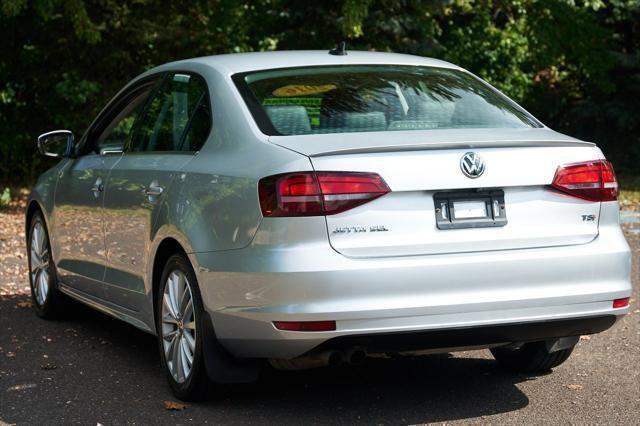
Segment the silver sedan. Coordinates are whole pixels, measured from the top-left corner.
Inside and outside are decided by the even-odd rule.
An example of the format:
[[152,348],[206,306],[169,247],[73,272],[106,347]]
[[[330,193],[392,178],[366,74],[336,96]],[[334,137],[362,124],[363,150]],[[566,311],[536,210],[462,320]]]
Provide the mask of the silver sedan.
[[254,381],[265,359],[277,368],[298,369],[359,362],[371,354],[450,351],[469,348],[490,348],[500,365],[515,371],[546,371],[567,360],[580,335],[605,331],[630,309],[630,251],[618,225],[617,183],[613,169],[596,145],[554,132],[496,89],[458,66],[438,60],[398,54],[336,51],[273,52],[211,56],[161,65],[134,79],[112,99],[78,140],[69,130],[41,134],[37,145],[43,155],[59,159],[35,184],[25,213],[32,294],[37,313],[46,319],[61,314],[70,297],[158,336],[162,364],[173,392],[181,399],[199,398],[214,384]]

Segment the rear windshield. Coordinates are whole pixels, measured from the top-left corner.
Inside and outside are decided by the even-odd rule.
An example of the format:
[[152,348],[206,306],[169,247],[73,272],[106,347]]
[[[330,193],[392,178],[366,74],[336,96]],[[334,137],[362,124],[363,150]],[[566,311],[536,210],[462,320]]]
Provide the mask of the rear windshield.
[[235,75],[234,79],[261,130],[267,135],[292,135],[409,130],[476,128],[517,128],[540,127],[539,123],[524,110],[477,78],[463,71],[430,67],[375,65],[371,66],[330,66],[268,70]]

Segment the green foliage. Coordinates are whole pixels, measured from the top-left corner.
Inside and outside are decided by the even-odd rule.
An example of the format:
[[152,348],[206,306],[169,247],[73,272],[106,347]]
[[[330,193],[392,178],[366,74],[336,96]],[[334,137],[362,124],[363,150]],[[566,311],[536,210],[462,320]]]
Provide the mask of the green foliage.
[[11,194],[10,190],[7,186],[2,193],[0,195],[0,206],[5,206],[9,204],[11,200]]
[[0,0],[0,139],[0,181],[32,180],[47,164],[34,152],[37,134],[56,128],[69,128],[79,136],[99,110],[131,78],[150,67],[173,60],[220,53],[280,49],[328,49],[347,39],[350,48],[403,52],[450,60],[481,76],[518,101],[550,127],[600,144],[619,170],[639,174],[640,153],[640,0],[328,0],[316,3],[291,0],[259,0],[242,2],[230,0],[183,0],[168,2],[153,0]]
[[362,28],[363,21],[367,16],[372,0],[345,0],[342,9],[344,17],[343,20],[343,33],[349,38],[356,38],[364,35]]

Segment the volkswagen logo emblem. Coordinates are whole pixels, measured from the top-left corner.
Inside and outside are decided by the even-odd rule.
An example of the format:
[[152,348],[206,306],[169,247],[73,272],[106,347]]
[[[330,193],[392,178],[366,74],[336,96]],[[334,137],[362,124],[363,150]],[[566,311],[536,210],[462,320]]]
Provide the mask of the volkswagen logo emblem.
[[463,155],[460,161],[460,167],[465,176],[472,178],[476,178],[480,177],[483,173],[485,169],[485,164],[480,156],[473,152],[468,152]]

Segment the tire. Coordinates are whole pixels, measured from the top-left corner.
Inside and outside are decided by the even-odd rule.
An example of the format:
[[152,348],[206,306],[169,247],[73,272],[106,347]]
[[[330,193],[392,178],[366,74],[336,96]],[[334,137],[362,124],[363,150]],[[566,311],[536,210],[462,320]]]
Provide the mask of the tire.
[[[158,333],[158,342],[162,367],[172,391],[177,398],[186,401],[202,400],[208,398],[212,389],[212,385],[207,374],[203,354],[203,328],[204,310],[196,278],[192,268],[185,256],[176,253],[169,258],[163,270],[157,295],[156,316],[156,325]],[[187,297],[191,299],[191,309]],[[176,298],[178,294],[180,299]]]
[[517,349],[501,348],[500,347],[491,349],[492,354],[500,366],[510,371],[530,373],[543,372],[547,371],[560,365],[568,359],[575,347],[575,346],[549,353],[547,350],[545,341],[528,343]]
[[27,241],[27,252],[32,303],[37,315],[46,319],[60,319],[68,306],[68,300],[65,295],[61,293],[57,286],[57,275],[54,262],[51,253],[51,247],[47,228],[41,212],[36,212],[31,219]]

